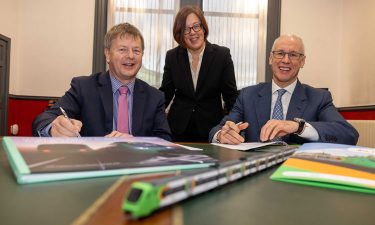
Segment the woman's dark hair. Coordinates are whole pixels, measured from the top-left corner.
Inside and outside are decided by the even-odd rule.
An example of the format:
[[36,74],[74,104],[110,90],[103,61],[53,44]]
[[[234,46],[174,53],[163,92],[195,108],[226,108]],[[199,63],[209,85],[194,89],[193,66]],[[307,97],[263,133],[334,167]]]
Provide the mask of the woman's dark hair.
[[173,35],[176,42],[182,46],[186,48],[186,44],[184,40],[184,32],[186,24],[186,20],[188,16],[192,13],[193,13],[199,18],[201,25],[201,26],[204,31],[204,39],[207,40],[207,37],[209,33],[208,25],[201,9],[197,7],[191,6],[187,6],[180,9],[175,18],[173,29]]

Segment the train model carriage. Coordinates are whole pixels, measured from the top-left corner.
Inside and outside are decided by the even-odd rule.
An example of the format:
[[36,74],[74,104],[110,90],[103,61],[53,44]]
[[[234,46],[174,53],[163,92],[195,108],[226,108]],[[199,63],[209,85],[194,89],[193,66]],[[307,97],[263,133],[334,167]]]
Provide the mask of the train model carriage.
[[209,168],[191,171],[174,177],[158,179],[148,182],[134,182],[128,194],[125,199],[122,207],[125,212],[129,214],[134,218],[138,218],[147,216],[157,210],[188,198],[210,190],[227,183],[232,182],[241,178],[265,169],[286,160],[295,150],[295,148],[289,148],[286,150],[263,154],[260,156],[253,156],[223,163],[215,165]]

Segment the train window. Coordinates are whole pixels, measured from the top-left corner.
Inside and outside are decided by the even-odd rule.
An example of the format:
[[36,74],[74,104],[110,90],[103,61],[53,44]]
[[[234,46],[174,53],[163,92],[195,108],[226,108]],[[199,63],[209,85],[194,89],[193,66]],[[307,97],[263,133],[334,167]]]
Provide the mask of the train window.
[[127,198],[127,199],[129,202],[133,202],[133,203],[137,202],[142,193],[142,190],[137,188],[132,188],[132,189]]
[[185,186],[183,185],[181,186],[179,186],[174,188],[166,189],[166,190],[162,192],[162,196],[164,197],[174,193],[179,192],[185,189]]

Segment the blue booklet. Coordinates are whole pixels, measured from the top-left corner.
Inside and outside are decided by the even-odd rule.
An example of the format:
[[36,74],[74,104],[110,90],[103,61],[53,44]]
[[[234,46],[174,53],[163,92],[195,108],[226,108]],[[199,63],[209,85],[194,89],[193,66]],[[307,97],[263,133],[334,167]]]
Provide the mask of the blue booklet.
[[203,154],[199,151],[194,151],[187,149],[182,146],[154,137],[111,138],[97,137],[67,138],[16,137],[3,137],[3,145],[9,161],[19,184],[94,177],[130,174],[150,173],[200,168],[204,168],[214,164],[217,160]]

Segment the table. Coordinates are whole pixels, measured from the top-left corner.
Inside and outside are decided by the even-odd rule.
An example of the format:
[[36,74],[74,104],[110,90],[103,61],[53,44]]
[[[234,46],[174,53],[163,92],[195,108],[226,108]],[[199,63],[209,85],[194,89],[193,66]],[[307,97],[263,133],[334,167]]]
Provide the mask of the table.
[[[306,186],[273,181],[268,178],[278,167],[274,167],[259,173],[187,200],[176,205],[180,210],[180,223],[187,225],[198,225],[213,224],[217,225],[240,224],[286,224],[290,225],[313,224],[338,224],[342,225],[349,224],[373,225],[375,221],[375,196],[367,194]],[[20,224],[37,225],[65,225],[70,224],[74,221],[102,195],[120,177],[112,177],[76,180],[24,185],[17,184],[6,158],[4,150],[0,146],[0,225],[16,225]],[[224,158],[228,155],[241,154],[236,151],[224,149],[207,144],[191,144],[191,146],[202,148],[214,155]]]

